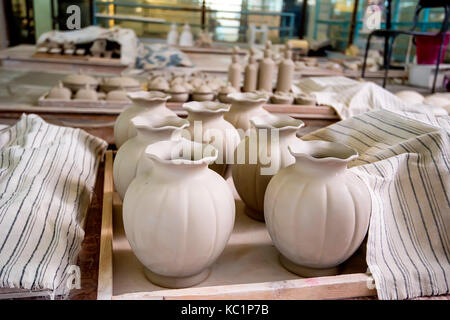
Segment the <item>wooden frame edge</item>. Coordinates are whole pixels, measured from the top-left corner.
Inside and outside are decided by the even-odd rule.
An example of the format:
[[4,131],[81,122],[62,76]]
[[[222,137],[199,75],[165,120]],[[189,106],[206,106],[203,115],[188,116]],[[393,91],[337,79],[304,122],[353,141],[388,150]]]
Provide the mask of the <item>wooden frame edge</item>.
[[250,299],[267,300],[283,299],[300,300],[333,299],[341,299],[372,296],[376,295],[376,290],[368,287],[372,282],[373,278],[367,274],[361,273],[333,276],[260,283],[216,286],[170,290],[163,290],[151,292],[145,292],[131,293],[113,296],[113,300],[134,300],[138,299],[175,300],[190,299],[188,300],[215,299],[246,300]]
[[109,150],[106,152],[105,159],[104,192],[103,196],[102,215],[102,219],[100,241],[100,248],[99,261],[98,276],[97,299],[100,300],[111,300],[113,293],[113,254],[112,250],[113,228],[113,219],[112,215],[113,205],[113,191],[114,191],[112,175],[106,172],[112,172],[113,168],[113,152]]

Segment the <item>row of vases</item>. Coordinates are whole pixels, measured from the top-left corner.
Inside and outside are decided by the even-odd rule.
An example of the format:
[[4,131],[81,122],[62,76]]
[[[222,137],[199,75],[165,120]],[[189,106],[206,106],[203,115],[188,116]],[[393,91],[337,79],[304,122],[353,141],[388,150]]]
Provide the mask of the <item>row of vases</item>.
[[[253,93],[235,93],[229,95],[232,106],[214,102],[192,102],[182,105],[188,112],[187,120],[179,118],[164,105],[170,96],[151,92],[129,93],[134,105],[120,114],[115,127],[116,142],[120,147],[114,163],[114,180],[116,189],[123,200],[123,218],[126,235],[135,254],[145,267],[146,276],[154,283],[167,287],[185,287],[197,284],[208,276],[210,267],[225,248],[234,226],[235,208],[233,195],[225,180],[231,169],[235,187],[247,208],[246,213],[256,219],[265,221],[274,244],[280,252],[280,261],[288,270],[303,276],[317,276],[337,273],[337,266],[350,257],[362,242],[367,230],[370,211],[370,196],[365,184],[346,168],[349,161],[357,157],[357,153],[344,145],[321,141],[303,141],[296,137],[296,132],[304,123],[288,116],[270,114],[262,108],[268,97]],[[261,129],[266,129],[267,136],[260,135]]]

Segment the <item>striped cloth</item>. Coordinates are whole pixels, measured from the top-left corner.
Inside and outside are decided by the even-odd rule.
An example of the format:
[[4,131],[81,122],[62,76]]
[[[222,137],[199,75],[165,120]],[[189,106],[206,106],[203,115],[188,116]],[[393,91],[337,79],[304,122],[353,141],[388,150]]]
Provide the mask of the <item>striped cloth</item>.
[[107,147],[106,142],[88,134],[82,130],[51,125],[35,115],[23,115],[17,123],[6,130],[0,131],[0,287],[40,290],[45,289],[64,294],[68,291],[65,280],[69,278],[68,272],[76,262],[84,235],[82,224],[89,204],[100,160]]
[[390,92],[372,82],[360,82],[344,77],[314,77],[302,79],[297,85],[300,90],[308,94],[315,96],[319,104],[332,106],[341,119],[345,119],[363,113],[383,109],[389,110],[395,112],[401,111],[406,112],[412,112],[433,115],[447,115],[447,113],[442,107],[419,104],[412,105],[406,103]]
[[405,113],[402,115],[384,110],[362,114],[321,129],[303,137],[303,139],[317,139],[341,142],[357,150],[361,156],[352,163],[352,170],[367,183],[372,194],[372,212],[369,226],[366,258],[369,269],[373,276],[377,290],[379,299],[401,299],[433,295],[448,294],[450,283],[449,240],[450,222],[449,181],[450,151],[449,146],[450,116],[437,118],[427,115]]

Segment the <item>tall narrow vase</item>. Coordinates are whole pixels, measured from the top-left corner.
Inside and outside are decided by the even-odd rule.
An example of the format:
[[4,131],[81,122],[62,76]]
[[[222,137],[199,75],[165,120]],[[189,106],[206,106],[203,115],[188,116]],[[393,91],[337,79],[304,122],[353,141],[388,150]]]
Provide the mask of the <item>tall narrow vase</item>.
[[152,163],[151,170],[137,177],[130,185],[126,193],[123,205],[123,220],[127,238],[136,256],[145,267],[145,273],[148,279],[158,285],[171,288],[189,287],[202,281],[208,277],[210,267],[224,250],[233,229],[235,216],[235,207],[233,195],[225,180],[207,166],[217,158],[217,151],[214,147],[182,139],[181,141],[161,141],[147,147],[146,155]]
[[338,266],[350,257],[362,243],[367,231],[371,209],[371,197],[368,189],[364,182],[347,168],[347,164],[358,156],[357,152],[343,144],[320,141],[305,141],[301,147],[290,147],[291,154],[295,157],[295,164],[281,170],[273,177],[267,188],[264,201],[264,209],[267,228],[274,244],[281,254],[280,259],[283,266],[292,272],[305,277],[333,275],[339,272]]
[[246,212],[250,217],[264,222],[264,197],[267,186],[273,176],[281,169],[294,163],[295,159],[288,150],[288,147],[293,145],[301,147],[303,141],[296,137],[296,132],[305,124],[300,120],[295,119],[285,115],[276,115],[268,114],[266,115],[253,117],[250,121],[255,129],[250,131],[250,134],[243,139],[235,150],[235,159],[232,168],[232,173],[234,184],[239,195],[242,200],[246,205]]
[[156,91],[139,91],[135,92],[129,92],[128,97],[132,100],[133,104],[122,112],[121,113],[116,120],[114,128],[114,138],[117,148],[120,148],[123,143],[130,138],[134,137],[137,133],[134,127],[131,126],[130,120],[136,116],[141,114],[150,115],[161,115],[159,116],[169,115],[176,116],[175,113],[166,107],[166,101],[170,99],[170,95]]

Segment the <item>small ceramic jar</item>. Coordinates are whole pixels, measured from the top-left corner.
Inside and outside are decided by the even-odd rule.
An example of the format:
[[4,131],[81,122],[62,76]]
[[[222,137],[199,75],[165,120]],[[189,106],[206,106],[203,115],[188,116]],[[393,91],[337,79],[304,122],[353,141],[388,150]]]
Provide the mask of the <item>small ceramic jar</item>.
[[301,93],[295,96],[295,103],[299,105],[316,105],[316,99],[314,96],[305,94],[306,93]]
[[71,99],[71,91],[67,88],[64,87],[61,81],[60,81],[56,87],[52,88],[46,98],[47,99],[64,100],[66,101]]
[[114,91],[109,91],[106,95],[106,101],[130,101],[127,96],[127,92],[124,90],[112,90]]
[[275,92],[271,97],[271,102],[275,104],[292,104],[294,100],[294,96],[292,94],[285,92]]
[[195,77],[192,77],[189,81],[190,84],[195,88],[202,86],[204,83],[204,82],[202,78],[198,76],[193,76]]
[[81,100],[94,101],[98,101],[98,96],[96,91],[90,88],[88,84],[86,84],[84,89],[79,89],[75,95],[74,100]]
[[184,77],[180,76],[175,76],[170,82],[170,84],[171,86],[183,84],[185,81]]
[[72,92],[75,92],[86,87],[87,84],[91,89],[96,90],[98,86],[99,82],[98,80],[93,77],[83,74],[82,75],[81,71],[76,74],[72,74],[65,77],[62,81],[65,87],[69,88]]
[[148,84],[148,90],[151,91],[157,91],[166,92],[170,89],[168,81],[164,78],[160,77],[158,77],[154,79]]
[[119,89],[122,88],[126,91],[137,91],[141,90],[141,85],[139,81],[135,79],[128,77],[114,77],[110,78],[105,78],[101,86],[102,90],[106,92]]
[[179,84],[174,84],[168,91],[167,93],[170,94],[171,98],[169,101],[172,102],[185,102],[187,101],[189,97],[189,93],[188,91],[183,85]]
[[201,86],[194,89],[193,94],[193,100],[196,101],[212,101],[214,98],[214,94],[210,87],[205,84]]
[[237,92],[239,91],[230,84],[232,83],[229,83],[225,86],[223,86],[219,89],[218,96],[219,101],[223,103],[231,103],[231,99],[227,98],[228,94]]

